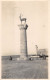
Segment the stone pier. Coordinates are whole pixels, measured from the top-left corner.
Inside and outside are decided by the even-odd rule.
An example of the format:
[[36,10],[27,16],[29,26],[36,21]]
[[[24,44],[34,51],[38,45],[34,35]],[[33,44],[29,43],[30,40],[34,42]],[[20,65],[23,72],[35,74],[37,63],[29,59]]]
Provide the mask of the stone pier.
[[26,24],[22,24],[18,25],[20,30],[20,52],[21,56],[20,54],[20,59],[25,59],[23,60],[27,59],[28,56],[27,51],[27,35],[26,31],[28,27],[29,26],[25,23]]

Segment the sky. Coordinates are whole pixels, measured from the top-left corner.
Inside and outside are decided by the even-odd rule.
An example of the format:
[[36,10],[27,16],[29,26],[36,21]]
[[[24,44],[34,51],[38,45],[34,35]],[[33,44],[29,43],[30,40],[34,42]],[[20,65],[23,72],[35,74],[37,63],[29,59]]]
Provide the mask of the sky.
[[1,4],[2,8],[1,10],[2,14],[2,55],[16,55],[20,54],[20,30],[18,25],[20,24],[20,20],[19,17],[21,13],[23,16],[21,16],[27,18],[27,22],[26,22],[28,26],[27,31],[27,44],[28,54],[36,54],[36,49],[35,45],[38,45],[38,48],[41,49],[47,49],[48,47],[48,2],[46,1],[2,1],[2,6]]

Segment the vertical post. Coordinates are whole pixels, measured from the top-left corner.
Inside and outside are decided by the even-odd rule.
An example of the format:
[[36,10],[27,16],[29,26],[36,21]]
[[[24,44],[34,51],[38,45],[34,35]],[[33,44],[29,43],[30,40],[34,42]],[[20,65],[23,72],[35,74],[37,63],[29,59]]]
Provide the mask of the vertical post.
[[20,31],[20,50],[21,56],[19,56],[23,59],[27,58],[28,54],[27,53],[27,35],[26,31],[28,26],[27,24],[21,24],[19,25]]
[[38,56],[38,47],[39,46],[35,45],[36,47],[36,52]]

